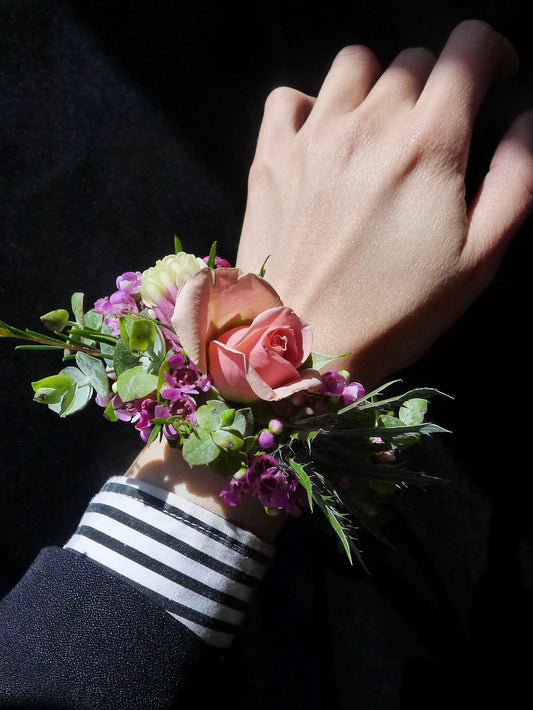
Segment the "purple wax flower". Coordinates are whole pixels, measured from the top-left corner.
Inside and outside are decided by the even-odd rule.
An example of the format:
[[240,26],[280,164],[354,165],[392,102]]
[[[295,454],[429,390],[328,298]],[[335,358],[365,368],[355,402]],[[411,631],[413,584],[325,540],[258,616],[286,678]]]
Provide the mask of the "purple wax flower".
[[119,335],[120,331],[118,317],[122,315],[135,314],[139,314],[139,309],[135,300],[127,293],[123,291],[116,291],[108,298],[101,298],[96,301],[94,305],[95,312],[104,315],[104,321],[112,330],[114,335]]
[[362,398],[365,394],[365,390],[362,384],[354,381],[349,383],[342,392],[341,397],[343,405],[346,406]]
[[242,479],[237,478],[234,475],[227,484],[226,488],[221,491],[220,494],[226,504],[230,506],[237,506],[241,501],[242,496],[245,491],[243,489],[244,484]]
[[168,360],[170,371],[163,374],[168,387],[161,392],[162,396],[167,399],[174,400],[181,394],[197,394],[201,391],[208,391],[211,386],[211,378],[208,376],[203,376],[194,363],[190,362],[183,353],[179,353],[170,357]]
[[[229,261],[221,257],[217,256],[215,256],[214,264],[214,268],[231,268],[231,265]],[[204,256],[203,261],[207,264],[209,260],[209,256]]]
[[329,396],[340,396],[346,388],[346,378],[337,370],[329,370],[321,375],[321,380],[322,384],[321,389],[322,394]]
[[127,271],[117,277],[116,282],[117,289],[131,296],[135,296],[140,294],[141,282],[142,273],[140,272]]

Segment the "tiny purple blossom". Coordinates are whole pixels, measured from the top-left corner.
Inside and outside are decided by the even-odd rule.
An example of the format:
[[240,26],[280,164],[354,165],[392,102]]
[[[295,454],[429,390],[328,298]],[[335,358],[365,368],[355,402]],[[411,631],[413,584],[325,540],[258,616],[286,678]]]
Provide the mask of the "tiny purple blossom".
[[[231,268],[231,265],[229,261],[221,257],[217,256],[215,256],[214,263],[214,268]],[[206,256],[202,258],[204,262],[207,263],[209,262],[209,256]]]
[[95,397],[95,403],[102,407],[105,408],[113,398],[113,394],[110,390],[106,396],[96,395]]
[[322,381],[321,390],[322,394],[329,396],[340,396],[343,392],[346,386],[346,378],[337,370],[329,370],[321,375],[321,383]]
[[351,382],[346,386],[341,395],[341,399],[344,406],[346,406],[362,398],[365,394],[365,390],[362,384],[354,381],[355,382]]
[[94,305],[95,312],[104,315],[104,321],[112,330],[114,335],[118,335],[120,331],[119,327],[118,316],[132,314],[138,314],[139,310],[136,302],[128,293],[121,291],[116,291],[108,298],[101,298],[96,301]]
[[220,494],[226,504],[230,506],[236,506],[240,504],[242,496],[245,493],[243,480],[235,476],[230,479],[226,487],[226,488],[221,491]]
[[135,296],[140,294],[141,280],[142,275],[140,271],[135,272],[131,271],[127,271],[117,277],[116,282],[117,289],[131,296]]

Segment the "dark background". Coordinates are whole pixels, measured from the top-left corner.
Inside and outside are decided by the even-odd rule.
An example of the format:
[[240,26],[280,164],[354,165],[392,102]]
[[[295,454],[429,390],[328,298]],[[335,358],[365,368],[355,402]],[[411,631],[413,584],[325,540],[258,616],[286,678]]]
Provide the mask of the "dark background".
[[[170,251],[176,232],[187,250],[203,255],[215,239],[221,254],[234,259],[246,196],[246,178],[267,93],[282,83],[315,95],[335,53],[347,43],[362,43],[372,47],[385,66],[405,46],[423,44],[438,52],[452,28],[464,18],[485,18],[513,41],[523,62],[515,79],[494,89],[480,111],[468,177],[469,192],[480,182],[496,143],[514,115],[533,105],[530,25],[521,2],[330,2],[313,7],[305,2],[201,3],[142,1],[75,2],[43,0],[0,0],[0,237],[0,318],[18,327],[39,327],[38,316],[54,307],[68,307],[71,292],[84,289],[88,303],[113,291],[117,273],[145,268]],[[531,520],[530,347],[523,342],[530,328],[528,272],[532,224],[530,219],[515,239],[493,284],[471,309],[414,367],[402,374],[406,383],[436,386],[454,396],[453,403],[436,403],[433,416],[455,433],[434,444],[434,467],[450,483],[427,492],[409,491],[399,500],[399,516],[389,529],[393,550],[368,542],[369,576],[347,568],[305,520],[288,527],[276,560],[251,613],[249,623],[220,672],[220,693],[234,695],[235,708],[326,708],[380,710],[481,706],[490,700],[514,708],[533,700],[530,684],[533,584]],[[1,342],[0,435],[0,595],[16,583],[42,546],[65,543],[90,498],[109,475],[122,472],[142,445],[131,427],[106,423],[96,405],[64,421],[33,401],[29,382],[59,370],[59,360],[49,354],[17,352],[8,340]]]

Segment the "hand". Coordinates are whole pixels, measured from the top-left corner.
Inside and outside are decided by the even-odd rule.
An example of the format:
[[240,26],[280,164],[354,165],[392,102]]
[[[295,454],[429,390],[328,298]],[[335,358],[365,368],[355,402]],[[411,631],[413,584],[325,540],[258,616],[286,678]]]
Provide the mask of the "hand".
[[316,99],[289,88],[278,88],[268,97],[249,179],[249,192],[236,265],[245,271],[258,272],[267,256],[266,276],[285,302],[312,325],[315,351],[334,355],[351,352],[347,369],[368,388],[417,360],[491,281],[509,241],[531,209],[533,188],[533,111],[518,117],[496,149],[489,171],[472,204],[465,204],[465,173],[474,118],[491,82],[509,76],[517,70],[517,56],[508,41],[483,22],[466,20],[453,31],[437,60],[426,48],[404,50],[383,73],[373,52],[362,46],[346,47],[337,55]]

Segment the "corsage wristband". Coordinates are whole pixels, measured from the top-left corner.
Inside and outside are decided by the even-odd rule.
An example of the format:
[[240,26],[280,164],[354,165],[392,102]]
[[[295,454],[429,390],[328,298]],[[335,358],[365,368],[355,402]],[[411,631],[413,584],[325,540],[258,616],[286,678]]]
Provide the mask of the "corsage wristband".
[[40,318],[51,334],[19,329],[0,321],[0,336],[29,341],[16,349],[58,349],[68,363],[59,373],[32,383],[35,399],[63,417],[81,410],[94,398],[108,420],[131,422],[146,443],[165,437],[171,446],[180,448],[194,475],[194,465],[207,465],[228,479],[221,495],[227,505],[238,505],[244,496],[256,496],[270,515],[283,511],[293,516],[319,508],[351,561],[353,555],[363,563],[357,543],[358,527],[374,530],[373,503],[388,500],[397,489],[409,485],[424,486],[439,479],[411,466],[411,454],[425,435],[446,430],[425,420],[429,397],[442,393],[430,388],[417,388],[399,395],[385,396],[392,382],[366,393],[362,384],[351,380],[348,372],[327,367],[341,356],[313,352],[311,327],[287,306],[264,277],[264,267],[259,274],[244,273],[216,254],[216,242],[204,259],[184,252],[177,237],[174,251],[143,272],[125,272],[116,278],[116,290],[85,311],[83,292],[73,293],[71,301],[73,320],[66,309],[53,310]]

